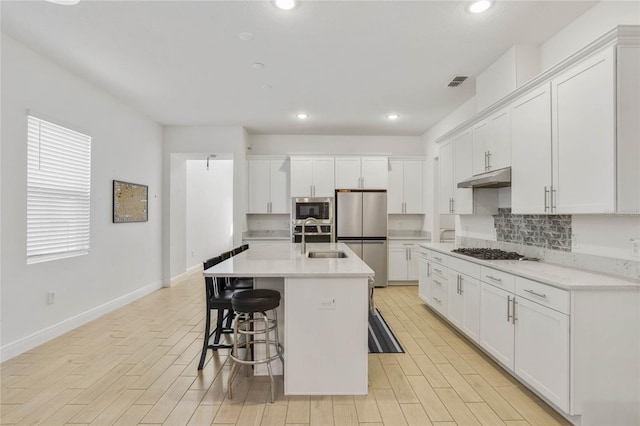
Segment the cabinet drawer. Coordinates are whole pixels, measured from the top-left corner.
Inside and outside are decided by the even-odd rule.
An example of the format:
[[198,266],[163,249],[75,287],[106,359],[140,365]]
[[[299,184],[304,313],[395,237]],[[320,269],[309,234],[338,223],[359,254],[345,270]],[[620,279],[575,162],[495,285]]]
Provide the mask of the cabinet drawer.
[[486,283],[494,285],[497,287],[502,288],[513,293],[515,290],[515,276],[507,273],[483,266],[481,269],[481,280]]
[[444,279],[439,285],[435,283],[435,277],[433,281],[432,292],[432,307],[436,309],[440,314],[446,317],[447,316],[448,298],[448,292],[446,282]]
[[446,281],[448,276],[448,272],[449,272],[448,268],[444,267],[439,264],[435,263],[432,260],[430,268],[430,270],[433,276],[435,277],[439,277],[443,280]]
[[477,264],[453,257],[450,257],[448,266],[450,270],[451,269],[463,274],[470,276],[474,278],[479,278],[480,274],[481,266]]
[[438,263],[443,266],[447,267],[448,265],[449,259],[450,257],[439,252],[435,251],[433,251],[431,257],[431,258],[434,262]]
[[420,252],[420,256],[422,259],[431,260],[432,256],[432,252],[433,251],[422,248],[419,248]]
[[535,281],[520,277],[516,277],[515,287],[516,286],[515,293],[519,296],[566,314],[570,314],[570,295],[568,291],[554,287]]

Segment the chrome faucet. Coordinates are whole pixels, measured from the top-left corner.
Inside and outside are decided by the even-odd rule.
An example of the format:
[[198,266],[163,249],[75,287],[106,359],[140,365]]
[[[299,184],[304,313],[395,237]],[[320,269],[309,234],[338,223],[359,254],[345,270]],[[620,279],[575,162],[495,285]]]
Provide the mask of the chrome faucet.
[[309,221],[313,221],[315,224],[317,228],[317,232],[320,234],[321,230],[316,218],[312,217],[308,217],[304,222],[302,226],[301,248],[301,251],[302,255],[306,254],[305,230],[306,226]]

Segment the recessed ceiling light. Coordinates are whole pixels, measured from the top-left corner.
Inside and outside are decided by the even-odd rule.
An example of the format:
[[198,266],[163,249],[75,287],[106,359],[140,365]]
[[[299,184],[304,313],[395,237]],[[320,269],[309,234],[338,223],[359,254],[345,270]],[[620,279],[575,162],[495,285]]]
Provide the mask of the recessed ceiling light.
[[484,12],[489,9],[492,5],[492,1],[486,0],[482,0],[474,2],[470,5],[468,9],[470,13],[478,14]]
[[289,10],[293,9],[296,5],[297,4],[296,0],[275,0],[274,2],[277,7],[283,10]]
[[252,64],[251,65],[251,66],[253,69],[260,70],[264,68],[266,66],[262,63],[256,62]]
[[308,114],[304,113],[299,113],[295,116],[299,119],[303,120],[308,118]]
[[238,36],[241,40],[245,41],[249,41],[253,40],[254,37],[252,33],[248,32],[243,32],[238,35]]
[[386,116],[387,119],[393,121],[393,120],[397,120],[399,117],[399,115],[395,113],[391,113]]

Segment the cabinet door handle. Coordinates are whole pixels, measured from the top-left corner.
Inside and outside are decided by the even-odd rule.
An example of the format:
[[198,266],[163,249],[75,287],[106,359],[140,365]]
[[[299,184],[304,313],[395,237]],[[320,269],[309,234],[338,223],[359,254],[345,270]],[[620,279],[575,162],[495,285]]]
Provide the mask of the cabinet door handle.
[[487,156],[488,152],[486,150],[484,154],[485,164],[485,172],[488,168],[488,154]]
[[434,279],[433,282],[440,286],[442,286],[442,283],[437,280]]
[[441,275],[442,275],[442,271],[436,268],[433,268],[433,271]]
[[491,151],[487,151],[487,170],[491,170],[492,166],[491,165],[491,155],[492,157]]
[[437,302],[441,304],[442,303],[441,300],[436,297],[433,297],[433,299]]
[[487,275],[486,277],[493,280],[501,283],[502,281],[502,279],[493,277],[494,276]]
[[411,249],[407,249],[408,254],[410,262],[412,259]]
[[539,297],[543,298],[547,298],[546,294],[541,294],[534,291],[533,290],[525,289],[524,291]]
[[508,294],[507,312],[507,322],[511,322],[512,315],[511,314],[510,308],[511,304],[511,296],[509,295]]
[[452,203],[451,212],[452,213],[456,212],[455,211],[455,200],[456,199],[452,198],[452,199],[451,205]]
[[517,301],[516,303],[516,297],[514,296],[512,300],[513,304],[513,311],[512,318],[512,322],[515,326],[516,319],[517,321],[516,310]]
[[463,279],[462,275],[459,275],[459,294],[462,295],[464,291],[463,290]]
[[431,269],[430,263],[427,263],[427,277],[430,277],[431,275],[430,269]]
[[440,262],[442,262],[442,258],[435,256],[434,255],[434,259]]
[[544,188],[544,211],[547,212],[549,208],[548,203],[548,199],[549,191],[546,185]]
[[554,201],[557,197],[557,193],[556,188],[555,190],[552,184],[550,187],[551,188],[550,195],[550,206],[551,212],[556,212],[557,206],[555,202]]

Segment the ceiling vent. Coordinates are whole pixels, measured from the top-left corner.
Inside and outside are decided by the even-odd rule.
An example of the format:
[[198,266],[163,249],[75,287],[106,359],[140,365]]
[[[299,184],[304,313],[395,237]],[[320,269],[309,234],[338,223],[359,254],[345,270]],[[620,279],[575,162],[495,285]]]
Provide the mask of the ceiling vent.
[[465,76],[456,76],[452,81],[448,83],[448,87],[458,87],[464,83],[467,79],[469,77]]

